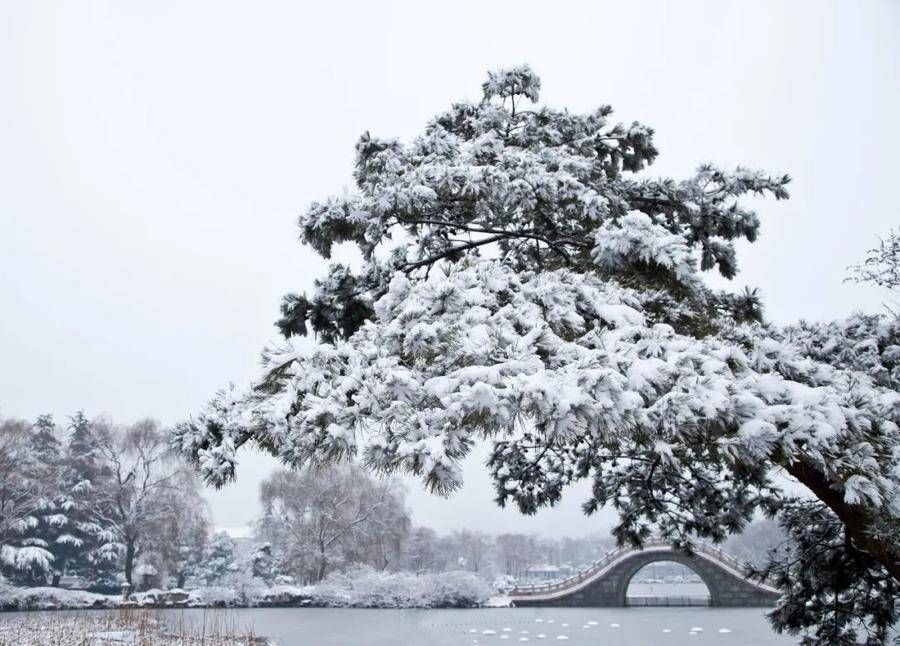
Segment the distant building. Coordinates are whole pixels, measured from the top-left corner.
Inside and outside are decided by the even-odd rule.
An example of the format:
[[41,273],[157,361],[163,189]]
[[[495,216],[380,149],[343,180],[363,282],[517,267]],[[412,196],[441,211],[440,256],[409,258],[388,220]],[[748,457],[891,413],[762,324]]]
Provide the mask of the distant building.
[[560,579],[570,576],[574,571],[572,567],[568,565],[564,565],[558,566],[550,564],[542,564],[529,567],[526,571],[526,578],[529,580],[544,581],[548,581]]

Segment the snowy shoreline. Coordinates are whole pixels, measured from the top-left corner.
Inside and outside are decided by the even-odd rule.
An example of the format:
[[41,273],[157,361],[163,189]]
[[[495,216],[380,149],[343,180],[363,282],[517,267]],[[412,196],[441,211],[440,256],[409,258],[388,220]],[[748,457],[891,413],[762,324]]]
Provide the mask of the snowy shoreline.
[[0,612],[67,610],[202,608],[215,609],[285,607],[398,609],[477,608],[502,606],[502,598],[492,596],[491,590],[485,582],[471,574],[460,572],[421,576],[399,573],[356,572],[352,575],[335,575],[316,585],[304,586],[281,585],[265,586],[250,586],[240,589],[225,587],[211,587],[192,589],[149,590],[132,594],[126,599],[119,595],[106,595],[77,590],[47,587],[18,587],[0,584]]
[[235,609],[300,608],[368,609],[372,610],[417,609],[427,610],[454,609],[484,609],[513,607],[510,601],[503,597],[491,598],[479,604],[465,605],[375,605],[340,604],[328,603],[308,598],[299,598],[295,600],[277,601],[238,602],[225,604],[216,602],[204,602],[170,603],[125,601],[120,596],[106,595],[96,595],[104,598],[90,603],[70,603],[59,604],[54,601],[10,605],[5,599],[0,604],[0,615],[7,613],[37,613],[58,611],[63,612],[78,611],[135,609],[140,610],[194,609],[226,610]]

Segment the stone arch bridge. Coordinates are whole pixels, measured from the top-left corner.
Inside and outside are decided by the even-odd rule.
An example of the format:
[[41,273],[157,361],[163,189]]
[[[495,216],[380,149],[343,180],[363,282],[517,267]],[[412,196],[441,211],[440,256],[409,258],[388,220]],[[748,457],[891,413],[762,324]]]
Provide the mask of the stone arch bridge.
[[743,563],[713,546],[703,543],[696,544],[693,556],[674,550],[670,544],[656,540],[645,544],[642,549],[628,548],[616,549],[584,570],[561,581],[546,584],[516,587],[507,594],[515,606],[623,607],[627,605],[627,590],[632,577],[647,564],[660,561],[673,561],[687,566],[699,576],[709,590],[709,605],[720,607],[756,607],[773,605],[779,594],[775,588],[747,578],[743,573]]

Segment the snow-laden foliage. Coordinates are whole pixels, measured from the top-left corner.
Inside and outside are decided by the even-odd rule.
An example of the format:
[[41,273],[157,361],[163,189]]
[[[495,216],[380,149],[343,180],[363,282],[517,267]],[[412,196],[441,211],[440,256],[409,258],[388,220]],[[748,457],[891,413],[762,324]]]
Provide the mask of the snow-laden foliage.
[[1,545],[0,550],[0,564],[16,572],[49,572],[54,558],[52,553],[43,546],[35,545]]
[[900,318],[856,313],[844,320],[825,323],[814,323],[804,322],[780,329],[771,328],[770,333],[781,341],[795,347],[803,355],[838,368],[865,373],[878,385],[896,391],[900,388]]
[[275,559],[273,555],[273,545],[267,541],[254,546],[248,558],[249,563],[250,573],[253,577],[262,581],[267,585],[271,585],[275,580],[278,575]]
[[65,436],[50,415],[41,415],[28,430],[28,452],[14,467],[34,480],[41,494],[33,507],[33,521],[20,533],[19,542],[29,548],[21,552],[11,567],[10,575],[17,582],[40,586],[48,580],[56,584],[64,573],[81,575],[93,582],[98,582],[109,576],[112,561],[110,540],[96,523],[89,508],[98,476],[95,458],[92,454],[91,425],[81,412],[71,418],[70,435]]
[[205,586],[213,586],[221,583],[229,573],[237,569],[234,540],[225,532],[216,532],[209,542],[193,573],[195,579]]
[[[870,565],[900,577],[900,401],[897,389],[897,322],[859,315],[845,322],[779,328],[763,324],[758,292],[720,293],[704,286],[700,272],[716,268],[728,279],[737,274],[735,240],[755,241],[761,221],[739,199],[749,194],[785,198],[788,178],[745,169],[727,172],[706,164],[685,181],[650,178],[641,173],[657,154],[648,126],[613,124],[608,105],[584,115],[535,106],[541,82],[525,67],[491,74],[480,103],[455,104],[409,144],[364,135],[357,144],[356,191],[313,204],[299,220],[302,240],[327,258],[336,244],[354,243],[363,255],[360,271],[334,264],[312,296],[286,295],[278,324],[287,342],[265,350],[263,375],[249,389],[222,391],[196,419],[178,426],[173,442],[217,486],[234,479],[237,449],[252,441],[294,468],[356,457],[380,472],[406,471],[419,475],[431,489],[446,494],[461,485],[460,461],[480,439],[494,442],[489,465],[500,504],[513,500],[526,514],[558,501],[566,484],[588,477],[594,486],[585,511],[612,504],[619,512],[618,541],[636,543],[657,532],[688,549],[694,535],[720,540],[746,524],[757,510],[782,514],[788,502],[771,477],[780,470],[799,480],[835,514]],[[292,339],[311,330],[322,342],[304,351]]]
[[[45,415],[36,429],[24,422],[12,420],[0,420],[0,572],[20,583],[37,581],[51,572],[54,559],[51,543],[42,536],[42,530],[49,529],[55,534],[58,526],[65,523],[65,514],[57,514],[53,489],[49,481],[54,465],[47,457],[54,454],[55,448],[53,435],[47,436],[47,426],[53,422]],[[44,435],[47,450],[36,441],[38,435]]]
[[788,551],[775,553],[766,566],[754,573],[773,582],[783,591],[783,595],[770,616],[777,629],[797,634],[815,625],[815,630],[800,639],[803,646],[826,644],[837,646],[850,646],[861,643],[876,646],[888,643],[895,617],[899,583],[848,540],[841,521],[822,504],[811,501],[795,501],[786,505],[781,515],[781,524],[791,537],[777,549]]
[[[699,339],[678,334],[667,324],[647,325],[639,293],[596,277],[564,271],[519,273],[495,261],[460,262],[439,281],[413,282],[399,273],[374,308],[376,316],[347,342],[319,345],[312,352],[288,351],[267,354],[270,393],[238,399],[242,410],[221,429],[234,447],[251,428],[256,438],[293,466],[355,454],[380,471],[403,469],[421,475],[427,484],[443,492],[460,485],[459,461],[479,437],[497,437],[491,465],[501,501],[513,498],[525,512],[558,499],[564,485],[591,474],[596,482],[591,507],[610,502],[624,510],[622,532],[642,534],[651,519],[669,536],[688,530],[716,536],[742,525],[769,489],[769,461],[774,454],[787,464],[802,458],[841,484],[847,502],[872,505],[888,518],[898,516],[898,480],[890,476],[900,467],[899,396],[862,375],[810,360],[790,345],[756,330],[741,330],[746,347],[714,338]],[[230,473],[234,465],[223,451],[212,473]],[[868,454],[862,451],[857,440],[868,432]],[[200,451],[205,465],[216,458]]]
[[[99,442],[98,429],[82,411],[78,411],[69,420],[67,441],[63,455],[63,465],[57,477],[59,494],[69,522],[60,530],[75,539],[67,541],[64,549],[57,548],[55,552],[57,556],[56,571],[58,575],[65,573],[79,576],[85,581],[108,586],[114,582],[118,545],[112,531],[100,523],[95,507],[101,484],[109,474],[109,467],[101,462],[98,446]],[[60,543],[61,536],[56,539],[56,544]]]
[[[488,251],[517,269],[575,267],[629,274],[645,288],[692,282],[692,264],[731,277],[737,272],[734,239],[755,240],[760,223],[756,214],[736,201],[741,195],[770,193],[784,199],[788,176],[774,177],[740,167],[733,173],[705,164],[694,176],[680,182],[637,175],[657,157],[650,127],[637,123],[614,123],[609,105],[583,115],[527,104],[537,98],[540,81],[530,69],[524,67],[495,73],[486,84],[482,103],[457,103],[428,123],[425,133],[408,144],[364,134],[357,145],[356,191],[312,204],[299,221],[302,240],[327,258],[335,245],[350,241],[358,246],[366,262],[360,273],[336,264],[311,298],[294,294],[285,297],[279,327],[286,336],[307,334],[309,326],[325,341],[349,337],[371,314],[373,301],[385,291],[394,272],[425,274],[439,261],[455,261],[470,252]],[[699,330],[713,309],[731,306],[730,296],[692,289],[697,312],[683,312]],[[695,251],[699,264],[685,256]],[[632,254],[635,243],[643,250]]]

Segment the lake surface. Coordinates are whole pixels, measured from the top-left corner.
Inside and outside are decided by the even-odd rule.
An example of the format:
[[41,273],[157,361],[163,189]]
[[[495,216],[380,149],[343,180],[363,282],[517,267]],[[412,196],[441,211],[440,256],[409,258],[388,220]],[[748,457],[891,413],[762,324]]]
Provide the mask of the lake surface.
[[[437,610],[286,609],[244,609],[228,611],[229,621],[240,627],[252,628],[255,634],[276,638],[282,646],[482,646],[528,643],[565,643],[577,646],[609,644],[615,646],[698,645],[755,646],[796,644],[796,639],[773,634],[761,609],[671,608],[549,608]],[[208,610],[167,611],[173,621],[197,622],[210,621]],[[702,632],[691,633],[693,628],[703,628]],[[569,640],[558,639],[561,634]]]
[[[703,608],[520,608],[449,610],[390,610],[291,608],[216,610],[191,609],[158,611],[174,625],[225,625],[275,639],[283,646],[495,646],[528,643],[565,643],[574,646],[664,646],[702,645],[731,646],[759,646],[796,644],[796,639],[772,634],[762,609],[722,609]],[[4,621],[22,613],[0,613],[0,636]]]

